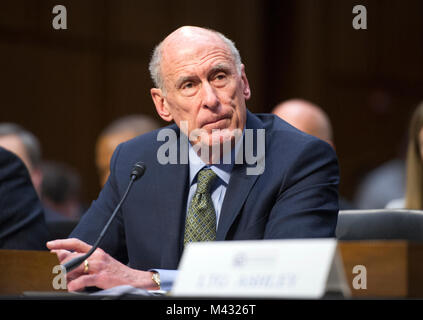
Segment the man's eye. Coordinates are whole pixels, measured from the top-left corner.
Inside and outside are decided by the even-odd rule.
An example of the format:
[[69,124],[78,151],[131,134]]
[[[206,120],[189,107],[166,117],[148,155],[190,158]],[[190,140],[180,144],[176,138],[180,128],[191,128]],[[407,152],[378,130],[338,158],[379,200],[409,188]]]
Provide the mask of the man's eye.
[[180,90],[181,94],[185,96],[191,96],[195,94],[198,89],[198,83],[196,82],[188,81],[190,82],[186,82],[181,85]]
[[193,88],[193,83],[190,82],[188,83],[183,84],[182,89],[188,89]]
[[213,76],[212,81],[216,87],[221,87],[225,86],[228,82],[229,78],[227,74],[224,72],[220,72]]
[[226,74],[220,73],[216,75],[215,79],[220,80],[222,80],[226,78]]

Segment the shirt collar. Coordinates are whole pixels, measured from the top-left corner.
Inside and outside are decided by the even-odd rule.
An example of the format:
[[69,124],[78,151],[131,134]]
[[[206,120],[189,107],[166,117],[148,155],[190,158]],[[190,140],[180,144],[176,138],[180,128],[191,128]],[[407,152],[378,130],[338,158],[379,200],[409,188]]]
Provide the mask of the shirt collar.
[[[195,151],[191,144],[192,143],[188,143],[189,147],[189,159],[190,181],[191,186],[197,174],[202,168],[207,167],[211,168],[216,175],[224,182],[228,185],[232,169],[234,164],[233,161],[228,164],[223,164],[225,163],[220,164],[208,165],[204,163]],[[235,159],[234,155],[236,155],[239,149],[242,144],[243,139],[239,139],[236,143],[234,148],[231,150],[232,154],[232,159]],[[243,133],[244,136],[244,130]]]

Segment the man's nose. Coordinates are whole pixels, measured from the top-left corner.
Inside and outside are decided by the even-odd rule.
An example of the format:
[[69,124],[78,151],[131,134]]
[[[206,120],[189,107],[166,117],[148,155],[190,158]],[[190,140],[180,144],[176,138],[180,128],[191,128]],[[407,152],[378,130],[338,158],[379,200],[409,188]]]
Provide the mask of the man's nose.
[[202,106],[211,109],[215,108],[219,106],[219,98],[218,98],[216,90],[207,82],[202,85]]

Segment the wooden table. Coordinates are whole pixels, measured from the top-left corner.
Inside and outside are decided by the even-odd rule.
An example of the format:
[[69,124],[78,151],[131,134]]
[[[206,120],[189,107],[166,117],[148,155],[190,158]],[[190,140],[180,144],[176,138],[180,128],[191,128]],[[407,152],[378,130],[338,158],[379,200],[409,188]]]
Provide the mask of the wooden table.
[[[338,241],[338,247],[342,260],[346,277],[353,297],[398,298],[423,298],[423,244],[396,240],[394,241]],[[66,290],[55,290],[52,285],[54,277],[53,268],[59,264],[57,257],[47,251],[0,250],[0,295],[19,295],[26,291],[51,292],[60,292]],[[354,289],[352,280],[359,274],[353,274],[354,266],[364,266],[366,271],[366,289]]]
[[[340,251],[344,265],[345,272],[351,291],[353,297],[396,297],[400,298],[411,297],[423,298],[423,244],[396,240],[394,241],[338,241]],[[359,273],[353,274],[353,268],[358,265],[364,266],[366,270],[367,285],[367,289],[355,289],[353,286],[353,280]]]

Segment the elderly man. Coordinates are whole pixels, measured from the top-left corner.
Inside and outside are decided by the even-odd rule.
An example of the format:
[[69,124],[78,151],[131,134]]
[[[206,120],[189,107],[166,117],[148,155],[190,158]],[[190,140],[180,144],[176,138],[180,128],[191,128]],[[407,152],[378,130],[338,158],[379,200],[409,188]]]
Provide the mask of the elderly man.
[[[305,238],[334,237],[338,211],[338,168],[336,156],[332,148],[319,140],[303,133],[273,115],[254,115],[245,108],[251,93],[244,66],[233,43],[221,34],[214,31],[196,27],[182,27],[173,32],[156,47],[149,67],[156,87],[150,90],[156,109],[162,119],[176,122],[168,127],[145,134],[120,145],[113,154],[109,179],[100,194],[72,234],[74,238],[49,242],[48,247],[57,253],[62,262],[88,251],[126,189],[132,164],[142,159],[148,168],[141,180],[136,182],[120,212],[100,246],[86,262],[68,274],[68,290],[78,290],[88,286],[107,288],[123,284],[152,289],[172,283],[184,247],[193,241]],[[188,161],[164,164],[160,151],[164,143],[168,144],[169,155],[176,146],[181,155],[180,160],[184,160],[183,137],[189,137],[190,142],[186,149]],[[219,161],[227,152],[206,155],[207,148],[214,149],[229,141],[231,162]],[[254,164],[248,161],[248,153],[252,151],[263,170],[249,171]],[[174,132],[177,138],[166,142],[162,138],[163,130]]]

